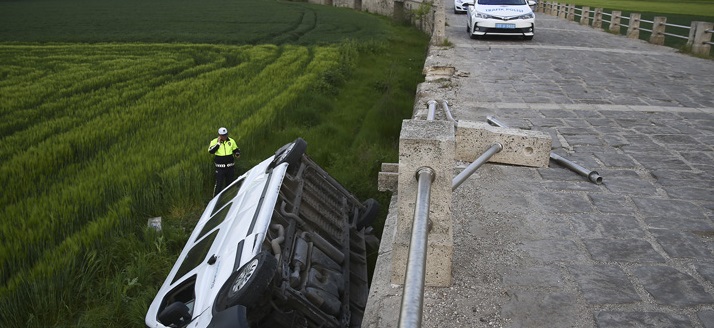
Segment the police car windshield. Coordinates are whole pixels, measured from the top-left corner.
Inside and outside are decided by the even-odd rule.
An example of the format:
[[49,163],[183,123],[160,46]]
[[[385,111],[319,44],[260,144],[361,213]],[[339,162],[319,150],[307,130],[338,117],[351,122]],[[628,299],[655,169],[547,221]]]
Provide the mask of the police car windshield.
[[526,4],[526,0],[478,0],[478,4],[485,5],[524,5]]

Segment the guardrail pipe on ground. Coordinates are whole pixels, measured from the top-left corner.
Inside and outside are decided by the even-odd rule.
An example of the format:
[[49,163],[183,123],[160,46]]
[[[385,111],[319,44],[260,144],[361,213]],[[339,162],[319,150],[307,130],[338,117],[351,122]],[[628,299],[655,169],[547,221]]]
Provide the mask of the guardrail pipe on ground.
[[474,161],[455,177],[452,181],[452,191],[456,189],[481,166],[485,163],[494,155],[502,150],[503,146],[499,143],[495,143]]
[[431,190],[431,185],[435,178],[435,171],[428,167],[423,167],[417,170],[416,176],[418,181],[417,194],[407,265],[399,321],[399,328],[417,328],[421,327],[426,264],[429,207]]
[[[579,174],[588,178],[592,182],[598,184],[602,184],[602,178],[599,173],[595,171],[589,170],[577,164],[558,155],[553,152],[550,152],[550,159],[563,166]],[[490,124],[501,127],[508,127],[506,124],[491,116],[487,116],[487,122]]]
[[570,161],[555,153],[551,152],[549,157],[556,162],[577,173],[588,178],[592,182],[598,184],[602,184],[602,177],[597,173],[599,172],[589,170],[571,161]]

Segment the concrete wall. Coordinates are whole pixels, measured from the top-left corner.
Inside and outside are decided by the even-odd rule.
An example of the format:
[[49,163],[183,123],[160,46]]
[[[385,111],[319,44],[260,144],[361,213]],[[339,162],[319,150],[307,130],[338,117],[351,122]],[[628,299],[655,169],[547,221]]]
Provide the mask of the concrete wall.
[[371,13],[378,14],[384,16],[394,17],[394,0],[362,0],[362,11],[366,11]]
[[[430,35],[434,35],[436,17],[438,16],[437,12],[441,11],[441,16],[443,16],[443,5],[441,1],[423,0],[308,0],[308,3],[349,8],[389,17],[399,20],[409,21],[416,27]],[[423,5],[431,4],[431,9],[425,12]],[[441,26],[442,33],[444,27]]]

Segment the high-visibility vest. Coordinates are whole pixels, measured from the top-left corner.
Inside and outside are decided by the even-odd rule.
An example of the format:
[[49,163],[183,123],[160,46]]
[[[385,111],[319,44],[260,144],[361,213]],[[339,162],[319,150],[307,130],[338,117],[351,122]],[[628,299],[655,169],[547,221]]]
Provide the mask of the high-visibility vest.
[[240,151],[235,140],[229,137],[228,139],[220,143],[218,138],[213,139],[210,143],[208,149],[209,153],[215,154],[214,161],[217,165],[222,164],[234,163],[234,159],[233,155],[240,155]]

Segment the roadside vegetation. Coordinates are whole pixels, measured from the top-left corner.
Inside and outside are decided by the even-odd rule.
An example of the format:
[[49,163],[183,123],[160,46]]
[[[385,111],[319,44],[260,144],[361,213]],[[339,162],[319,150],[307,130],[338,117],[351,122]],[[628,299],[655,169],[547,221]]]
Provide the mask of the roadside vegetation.
[[[376,198],[386,207],[390,195],[376,191],[377,177],[381,162],[396,162],[401,120],[411,116],[416,85],[423,80],[422,71],[428,37],[415,29],[392,23],[388,19],[346,9],[289,2],[234,0],[180,1],[170,0],[60,0],[51,2],[30,0],[19,2],[0,2],[0,182],[3,186],[0,204],[0,327],[142,327],[146,309],[169,271],[211,195],[213,180],[212,159],[205,149],[219,126],[226,126],[243,150],[238,172],[246,170],[298,136],[308,141],[307,154],[361,199]],[[163,228],[159,233],[147,227],[148,218],[162,216]]]

